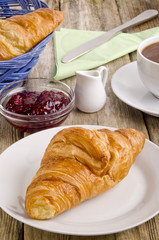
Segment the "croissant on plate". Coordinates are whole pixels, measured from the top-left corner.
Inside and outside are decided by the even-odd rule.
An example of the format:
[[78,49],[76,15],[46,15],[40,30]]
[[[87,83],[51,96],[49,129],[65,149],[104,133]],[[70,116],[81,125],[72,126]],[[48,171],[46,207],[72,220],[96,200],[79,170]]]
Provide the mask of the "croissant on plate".
[[143,133],[133,129],[120,129],[115,131],[111,131],[107,129],[95,130],[91,130],[79,127],[71,127],[62,130],[55,135],[47,147],[41,162],[41,166],[32,180],[31,184],[27,188],[25,200],[25,207],[30,217],[37,219],[47,219],[52,218],[66,210],[72,208],[82,202],[104,192],[113,187],[123,179],[128,173],[137,156],[141,151],[144,145],[145,137]]
[[28,52],[30,50],[42,40],[50,34],[63,20],[64,14],[62,11],[57,11],[52,9],[46,8],[42,8],[24,15],[16,15],[11,17],[4,20],[0,20],[0,61],[7,60]]

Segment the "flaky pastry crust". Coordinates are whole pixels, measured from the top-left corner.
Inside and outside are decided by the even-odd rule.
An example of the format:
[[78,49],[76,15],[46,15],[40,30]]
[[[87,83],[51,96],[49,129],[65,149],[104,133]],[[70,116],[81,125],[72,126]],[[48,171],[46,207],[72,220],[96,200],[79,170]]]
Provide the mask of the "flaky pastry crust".
[[26,192],[25,205],[26,210],[31,217],[37,219],[48,219],[54,217],[66,210],[72,208],[82,202],[104,192],[113,187],[123,179],[128,173],[137,156],[141,151],[144,145],[145,137],[143,133],[133,129],[120,129],[115,131],[111,131],[107,129],[95,130],[91,130],[79,127],[71,127],[62,130],[54,136],[48,146],[42,159],[40,167],[33,179]]
[[0,20],[0,61],[7,60],[28,52],[30,50],[42,40],[46,37],[62,22],[65,13],[47,8],[42,8],[24,15],[16,15],[11,17],[4,20]]

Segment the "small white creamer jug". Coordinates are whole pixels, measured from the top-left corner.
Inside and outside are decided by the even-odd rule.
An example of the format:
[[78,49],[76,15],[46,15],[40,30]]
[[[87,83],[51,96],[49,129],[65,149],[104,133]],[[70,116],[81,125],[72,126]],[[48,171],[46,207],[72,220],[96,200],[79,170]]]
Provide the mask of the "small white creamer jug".
[[106,101],[106,96],[105,87],[108,75],[108,71],[106,67],[102,66],[95,70],[85,71],[76,71],[76,77],[75,96],[75,103],[77,108],[82,111],[87,113],[91,113],[96,112],[101,109],[104,105]]

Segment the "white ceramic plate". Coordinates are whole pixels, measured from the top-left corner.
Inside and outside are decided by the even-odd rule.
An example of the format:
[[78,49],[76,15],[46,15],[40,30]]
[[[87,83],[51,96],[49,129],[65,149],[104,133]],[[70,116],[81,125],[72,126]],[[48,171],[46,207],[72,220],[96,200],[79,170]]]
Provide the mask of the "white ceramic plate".
[[[24,202],[26,189],[38,168],[45,149],[53,135],[64,127],[58,127],[33,134],[19,141],[12,145],[1,154],[0,159],[0,207],[7,213],[14,218],[33,227],[52,232],[77,235],[97,235],[108,234],[125,230],[136,226],[148,220],[154,216],[159,212],[159,176],[158,172],[159,166],[159,147],[147,140],[142,153],[138,156],[127,177],[112,189],[90,200],[84,202],[72,209],[65,212],[51,220],[36,220],[29,218],[24,208]],[[90,128],[104,128],[100,126],[89,126],[83,125],[83,127]]]
[[125,65],[116,71],[113,76],[111,81],[112,89],[116,96],[121,100],[132,107],[133,107],[146,113],[154,116],[159,117],[159,99],[158,99],[151,94],[145,87],[141,81],[138,74],[137,66],[137,62],[136,61]]

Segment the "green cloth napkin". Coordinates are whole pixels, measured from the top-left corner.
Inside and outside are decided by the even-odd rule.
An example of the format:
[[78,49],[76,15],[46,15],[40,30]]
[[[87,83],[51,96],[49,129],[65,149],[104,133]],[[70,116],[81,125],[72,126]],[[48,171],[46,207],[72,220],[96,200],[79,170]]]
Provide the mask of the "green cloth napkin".
[[140,43],[140,42],[149,37],[159,35],[159,26],[151,29],[136,33],[125,33],[121,32],[105,43],[99,46],[93,50],[71,62],[66,64],[62,63],[61,60],[64,55],[76,47],[86,42],[103,34],[105,32],[93,31],[88,31],[69,29],[62,29],[59,31],[55,31],[54,36],[55,63],[53,77],[56,80],[61,80],[69,77],[75,75],[75,70],[86,70],[94,68],[107,63],[122,56],[131,52],[135,51]]

